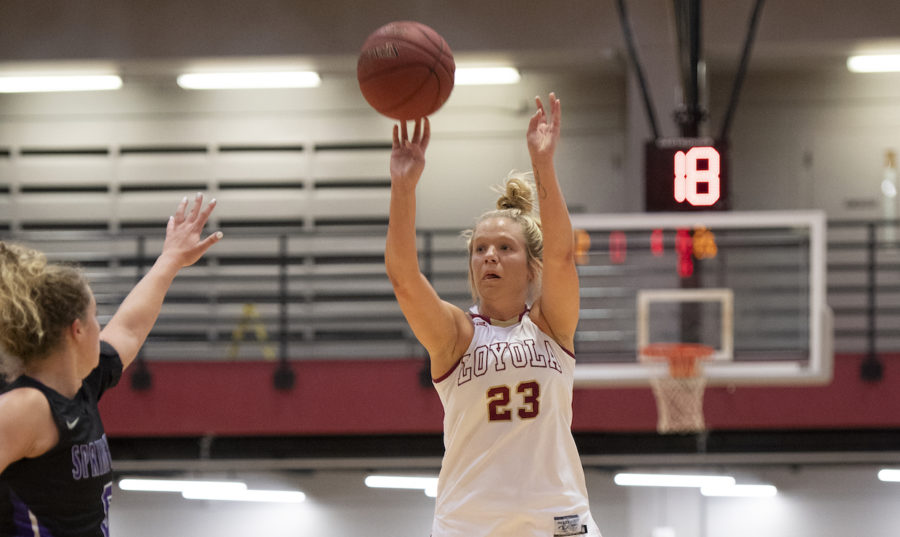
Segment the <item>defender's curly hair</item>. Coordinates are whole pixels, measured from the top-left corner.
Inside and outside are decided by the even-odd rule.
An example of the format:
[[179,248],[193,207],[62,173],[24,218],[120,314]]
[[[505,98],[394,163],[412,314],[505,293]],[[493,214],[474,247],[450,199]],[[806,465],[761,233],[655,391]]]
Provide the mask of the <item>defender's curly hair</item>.
[[43,253],[24,246],[0,241],[0,349],[0,358],[7,371],[14,370],[16,365],[10,363],[10,357],[19,361],[24,365],[47,356],[61,341],[65,328],[77,319],[84,318],[90,303],[90,290],[85,276],[79,268],[68,265],[49,263]]

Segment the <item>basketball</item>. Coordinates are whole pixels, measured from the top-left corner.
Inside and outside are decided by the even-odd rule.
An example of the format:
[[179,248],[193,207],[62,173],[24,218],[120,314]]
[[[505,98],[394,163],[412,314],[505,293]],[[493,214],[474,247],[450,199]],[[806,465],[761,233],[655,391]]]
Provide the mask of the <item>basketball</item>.
[[377,112],[396,120],[412,120],[431,115],[443,105],[450,95],[454,84],[455,62],[448,44],[434,29],[422,23],[411,21],[395,21],[378,28],[364,42],[358,59],[357,74],[361,92],[366,100]]

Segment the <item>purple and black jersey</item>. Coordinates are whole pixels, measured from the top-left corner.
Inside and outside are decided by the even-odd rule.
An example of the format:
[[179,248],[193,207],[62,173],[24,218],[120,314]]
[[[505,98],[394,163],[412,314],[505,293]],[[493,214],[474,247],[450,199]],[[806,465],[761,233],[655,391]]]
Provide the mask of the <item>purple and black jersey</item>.
[[72,400],[24,374],[7,386],[4,391],[29,387],[41,391],[49,402],[53,418],[59,432],[59,444],[39,457],[22,459],[10,465],[0,476],[0,537],[109,537],[108,512],[112,483],[111,457],[97,404],[105,390],[116,385],[122,373],[122,363],[116,351],[107,343],[101,342],[100,363],[84,380],[81,388]]

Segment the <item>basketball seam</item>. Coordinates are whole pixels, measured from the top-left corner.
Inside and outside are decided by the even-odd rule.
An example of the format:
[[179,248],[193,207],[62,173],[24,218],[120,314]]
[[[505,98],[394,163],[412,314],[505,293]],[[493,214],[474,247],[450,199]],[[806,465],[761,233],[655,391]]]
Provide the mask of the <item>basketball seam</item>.
[[[447,56],[442,42],[437,50],[437,54],[435,57],[435,62],[429,67],[433,73],[434,69],[434,66],[438,64],[443,65],[442,59]],[[404,44],[416,49],[421,52],[433,54],[433,51],[407,40],[401,40]],[[371,79],[376,78],[384,73],[394,72],[388,69],[382,69],[375,73],[367,76],[360,79],[360,82],[365,82]],[[397,68],[400,69],[407,67],[405,66],[401,66]],[[433,43],[429,38],[429,42]],[[426,33],[425,37],[428,37]]]
[[[438,49],[438,54],[435,56],[434,61],[430,68],[431,77],[434,77],[437,82],[438,87],[436,96],[432,103],[431,107],[433,107],[438,101],[442,92],[441,81],[440,77],[437,76],[436,69],[438,64],[444,65],[441,61],[444,55],[444,45],[445,43],[442,37],[439,43],[435,43],[424,29],[418,26],[417,28],[424,38],[433,45],[436,45]],[[422,85],[427,81],[427,76],[426,78]]]

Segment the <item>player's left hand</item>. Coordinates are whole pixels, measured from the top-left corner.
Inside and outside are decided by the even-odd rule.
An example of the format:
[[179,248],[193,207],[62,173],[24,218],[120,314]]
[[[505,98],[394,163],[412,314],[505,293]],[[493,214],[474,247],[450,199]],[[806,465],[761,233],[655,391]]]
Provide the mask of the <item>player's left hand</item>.
[[531,118],[528,126],[527,137],[528,149],[534,166],[552,161],[560,133],[560,102],[552,91],[549,95],[550,112],[548,117],[540,97],[535,98],[537,110]]
[[216,200],[212,199],[203,209],[203,193],[196,193],[192,208],[188,209],[189,202],[186,196],[178,205],[175,213],[168,221],[165,239],[161,256],[170,261],[180,268],[194,264],[210,247],[221,239],[223,235],[220,230],[201,240],[200,236],[209,217],[216,205]]

